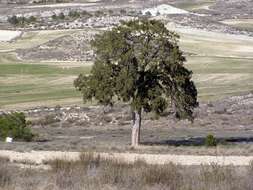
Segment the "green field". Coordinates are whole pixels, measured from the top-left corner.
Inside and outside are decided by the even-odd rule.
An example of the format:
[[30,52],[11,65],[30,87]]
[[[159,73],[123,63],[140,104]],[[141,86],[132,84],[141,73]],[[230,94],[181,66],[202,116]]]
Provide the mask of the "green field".
[[181,36],[180,44],[184,51],[192,55],[188,57],[187,67],[193,70],[194,73],[193,78],[197,85],[199,93],[199,98],[202,100],[211,100],[218,99],[233,95],[237,95],[247,93],[253,90],[253,37],[239,36],[196,30],[175,29]]
[[191,11],[199,9],[203,9],[204,7],[204,9],[209,6],[210,6],[215,3],[215,0],[186,0],[184,1],[176,2],[175,6],[179,8],[184,9],[190,11]]
[[196,83],[198,90],[200,99],[208,101],[209,100],[214,100],[226,97],[228,96],[244,94],[253,91],[253,59],[234,58],[220,57],[202,57],[194,56],[192,57],[188,57],[187,67],[194,71],[193,78]]
[[[43,33],[38,32],[33,35],[29,32],[20,39],[15,42],[9,43],[0,43],[0,50],[3,50],[0,54],[0,107],[3,109],[21,108],[39,106],[71,104],[80,104],[82,100],[79,92],[75,91],[73,84],[73,80],[77,77],[79,73],[89,73],[91,68],[90,63],[72,62],[50,62],[22,61],[18,60],[15,54],[8,51],[19,48],[30,48],[68,33],[70,31],[48,31],[49,35],[46,35],[47,31],[43,31]],[[199,99],[206,101],[218,99],[228,96],[247,93],[253,90],[253,38],[243,36],[241,37],[224,34],[200,31],[198,30],[189,30],[175,29],[181,36],[180,45],[184,51],[191,55],[187,57],[186,66],[194,72],[193,78],[196,83],[199,93]],[[40,38],[48,36],[42,39]]]
[[0,104],[1,108],[27,107],[31,107],[39,105],[51,105],[69,103],[81,103],[80,94],[73,88],[73,80],[77,77],[79,73],[88,73],[90,70],[90,66],[86,66],[72,67],[66,68],[51,64],[45,64],[28,62],[26,63],[15,61],[17,62],[12,62],[8,61],[7,63],[1,62],[0,67]]

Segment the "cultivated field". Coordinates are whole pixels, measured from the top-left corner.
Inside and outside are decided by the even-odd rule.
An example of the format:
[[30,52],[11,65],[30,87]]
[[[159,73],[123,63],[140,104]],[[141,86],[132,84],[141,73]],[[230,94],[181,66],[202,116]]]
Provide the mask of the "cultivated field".
[[230,19],[222,21],[222,23],[234,26],[240,28],[240,29],[244,29],[248,30],[253,31],[253,19]]
[[66,30],[68,31],[37,31],[27,32],[14,42],[0,42],[0,48],[2,52],[0,54],[0,106],[3,108],[7,108],[30,107],[43,105],[45,101],[45,105],[55,105],[64,103],[71,104],[76,103],[81,104],[80,94],[76,92],[73,86],[73,81],[81,72],[88,73],[90,69],[90,63],[68,61],[64,62],[54,61],[44,61],[20,60],[13,51],[23,49],[33,48],[49,41],[76,31]]
[[[34,48],[38,46],[67,35],[74,32],[80,32],[80,30],[58,30],[50,31],[33,32],[26,32],[14,42],[0,42],[0,61],[0,80],[1,84],[0,95],[0,104],[2,108],[27,107],[42,105],[49,105],[81,103],[81,99],[73,87],[73,81],[78,74],[82,72],[89,72],[90,68],[90,62],[63,61],[51,60],[47,61],[31,60],[20,60],[13,51]],[[194,71],[193,77],[198,87],[200,100],[216,100],[227,96],[243,94],[250,92],[253,88],[252,84],[253,74],[253,66],[252,62],[253,58],[253,38],[245,36],[238,36],[192,29],[182,28],[171,28],[181,35],[180,43],[182,48],[187,53],[187,66]]]

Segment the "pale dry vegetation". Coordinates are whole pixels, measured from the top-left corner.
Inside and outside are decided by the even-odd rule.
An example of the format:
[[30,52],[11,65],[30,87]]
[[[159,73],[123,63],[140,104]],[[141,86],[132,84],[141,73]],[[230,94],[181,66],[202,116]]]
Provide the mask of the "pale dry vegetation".
[[231,166],[223,167],[214,164],[210,166],[195,166],[187,167],[173,164],[157,165],[149,165],[144,162],[145,161],[139,160],[131,164],[125,163],[119,160],[104,159],[91,153],[86,153],[80,155],[80,160],[74,161],[59,159],[46,161],[43,163],[51,166],[50,170],[19,169],[12,167],[6,167],[7,160],[1,158],[0,171],[0,180],[2,189],[8,190],[17,189],[34,189],[32,190],[41,189],[61,190],[98,189],[152,189],[156,190],[161,189],[171,189],[188,190],[192,189],[199,190],[203,189],[208,190],[214,189],[219,190],[230,190],[234,189],[249,190],[253,188],[252,178],[253,170],[253,164],[247,168]]

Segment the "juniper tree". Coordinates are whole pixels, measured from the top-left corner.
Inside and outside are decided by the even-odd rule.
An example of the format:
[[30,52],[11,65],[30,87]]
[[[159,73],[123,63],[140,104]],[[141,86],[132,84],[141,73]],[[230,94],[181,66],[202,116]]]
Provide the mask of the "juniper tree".
[[197,100],[197,91],[191,78],[192,72],[185,68],[183,64],[186,60],[178,45],[179,36],[175,33],[168,30],[161,21],[142,19],[124,22],[110,30],[96,36],[92,43],[95,54],[95,62],[89,75],[80,74],[74,82],[75,87],[82,92],[84,101],[95,99],[101,104],[106,105],[111,105],[116,101],[121,101],[129,103],[133,112],[132,142],[132,146],[137,146],[140,141],[140,132],[142,112],[154,112],[159,115],[163,113],[168,106],[174,105],[177,118],[181,119],[185,118],[193,120],[193,109],[198,105]]

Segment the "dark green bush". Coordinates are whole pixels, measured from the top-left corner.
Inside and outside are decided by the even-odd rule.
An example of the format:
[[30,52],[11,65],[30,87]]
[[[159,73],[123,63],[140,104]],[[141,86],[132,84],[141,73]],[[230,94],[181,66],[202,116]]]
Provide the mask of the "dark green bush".
[[61,12],[58,17],[60,18],[58,19],[64,20],[65,18],[65,17],[64,13]]
[[127,11],[125,9],[121,9],[120,12],[121,15],[126,15]]
[[79,18],[81,16],[79,12],[75,11],[73,11],[73,10],[69,12],[68,16],[72,18]]
[[30,128],[27,127],[27,123],[25,117],[26,116],[22,113],[14,112],[16,113],[6,114],[0,115],[0,138],[5,139],[3,138],[10,137],[11,137],[17,140],[20,140],[31,141],[34,136],[30,129]]
[[217,146],[217,141],[215,137],[211,134],[210,134],[206,136],[205,141],[205,145],[208,147]]
[[19,21],[17,16],[15,14],[14,16],[8,17],[8,22],[13,25],[18,25]]
[[58,19],[57,18],[57,15],[55,14],[54,14],[50,17],[54,20]]
[[81,15],[87,17],[91,17],[92,15],[92,14],[84,10],[81,12]]
[[104,15],[104,12],[99,10],[98,10],[94,13],[96,17],[100,17],[100,16]]
[[18,16],[15,15],[10,17],[9,16],[8,21],[9,23],[16,26],[24,26],[26,24],[35,23],[37,20],[37,18],[33,16],[31,16],[27,18],[23,16],[18,17]]
[[28,23],[35,23],[37,20],[37,18],[33,16],[30,16],[27,20]]

